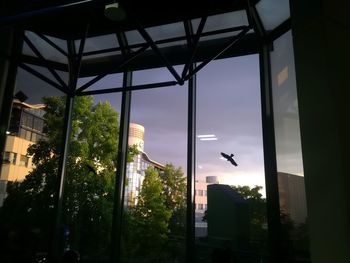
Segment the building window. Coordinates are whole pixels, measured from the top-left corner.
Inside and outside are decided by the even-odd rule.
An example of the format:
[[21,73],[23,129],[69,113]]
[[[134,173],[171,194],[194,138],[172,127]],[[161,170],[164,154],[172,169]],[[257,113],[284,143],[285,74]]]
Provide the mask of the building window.
[[198,204],[198,210],[203,210],[203,204]]
[[4,152],[3,159],[3,163],[11,164],[15,164],[16,162],[17,157],[17,153],[9,152]]
[[197,190],[198,196],[203,196],[203,190],[198,190],[198,192]]
[[29,159],[27,156],[23,155],[20,156],[20,161],[19,165],[21,166],[28,167],[28,163]]

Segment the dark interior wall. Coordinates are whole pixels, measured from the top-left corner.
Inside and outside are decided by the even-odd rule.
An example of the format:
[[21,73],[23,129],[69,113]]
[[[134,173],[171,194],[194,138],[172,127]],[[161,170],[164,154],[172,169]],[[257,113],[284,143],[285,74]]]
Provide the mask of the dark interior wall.
[[350,262],[350,212],[349,179],[350,171],[348,163],[349,153],[349,127],[348,92],[350,85],[349,72],[350,48],[350,26],[348,9],[338,1],[325,0],[321,1],[314,0],[310,1],[292,1],[292,23],[297,83],[303,157],[310,230],[312,263],[329,262]]

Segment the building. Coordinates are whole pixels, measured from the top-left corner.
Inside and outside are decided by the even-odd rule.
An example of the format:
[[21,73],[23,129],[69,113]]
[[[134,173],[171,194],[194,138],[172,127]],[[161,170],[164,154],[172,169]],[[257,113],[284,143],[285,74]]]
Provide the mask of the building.
[[27,155],[27,150],[30,145],[40,140],[45,138],[44,130],[43,109],[46,106],[42,104],[33,105],[18,101],[19,100],[14,100],[11,116],[5,147],[3,154],[2,162],[0,173],[0,206],[1,206],[6,196],[6,186],[8,181],[22,181],[28,173],[32,170],[33,166],[31,157]]
[[196,180],[195,185],[195,228],[196,236],[199,237],[203,237],[207,236],[207,222],[203,221],[203,218],[208,208],[208,185],[215,184],[219,184],[219,178],[216,176],[207,176],[205,181]]
[[134,158],[133,162],[127,163],[126,173],[126,177],[127,183],[125,187],[125,194],[124,201],[125,205],[130,206],[135,205],[137,201],[136,197],[137,197],[140,191],[145,174],[146,169],[151,166],[160,171],[164,170],[164,165],[161,164],[149,158],[149,157],[144,151],[144,134],[145,130],[143,126],[139,124],[134,123],[130,123],[129,128],[129,135],[128,142],[129,146],[136,145],[139,152]]

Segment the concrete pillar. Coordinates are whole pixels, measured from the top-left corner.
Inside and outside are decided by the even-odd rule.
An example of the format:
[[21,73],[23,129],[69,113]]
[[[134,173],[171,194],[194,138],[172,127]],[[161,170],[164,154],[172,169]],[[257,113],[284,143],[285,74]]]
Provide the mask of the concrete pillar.
[[321,1],[316,0],[302,1],[294,0],[291,6],[294,49],[300,122],[306,193],[310,228],[310,239],[311,259],[312,263],[350,262],[350,190],[349,139],[350,133],[348,128],[350,120],[349,110],[350,68],[350,24],[348,8],[338,1],[327,0]]

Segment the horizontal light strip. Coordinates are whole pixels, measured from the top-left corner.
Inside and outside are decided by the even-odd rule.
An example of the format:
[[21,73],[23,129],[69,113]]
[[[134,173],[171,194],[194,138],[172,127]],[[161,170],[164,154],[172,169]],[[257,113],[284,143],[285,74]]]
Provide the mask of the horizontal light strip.
[[198,138],[206,138],[217,137],[213,134],[209,134],[205,135],[197,135]]
[[210,141],[217,140],[219,139],[215,137],[213,138],[202,138],[199,140],[204,141]]

